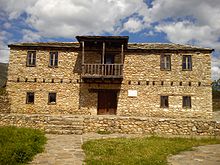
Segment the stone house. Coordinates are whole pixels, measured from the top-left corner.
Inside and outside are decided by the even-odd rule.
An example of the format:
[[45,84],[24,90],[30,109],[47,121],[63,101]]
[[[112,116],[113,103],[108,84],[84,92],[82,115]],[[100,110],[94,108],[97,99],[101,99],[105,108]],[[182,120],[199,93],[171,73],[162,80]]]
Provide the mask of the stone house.
[[212,118],[211,71],[211,54],[214,49],[193,46],[168,43],[128,43],[128,36],[76,36],[77,42],[18,43],[9,45],[10,49],[10,57],[8,74],[7,89],[11,105],[11,113],[34,114],[62,114],[85,115],[103,115],[164,117],[177,118]]

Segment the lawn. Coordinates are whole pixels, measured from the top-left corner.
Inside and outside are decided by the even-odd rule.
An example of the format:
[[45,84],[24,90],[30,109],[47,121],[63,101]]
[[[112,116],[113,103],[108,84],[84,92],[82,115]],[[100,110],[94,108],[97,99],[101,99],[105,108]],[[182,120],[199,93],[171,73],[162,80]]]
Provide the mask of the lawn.
[[83,144],[83,148],[86,154],[86,164],[105,165],[117,165],[121,164],[125,165],[163,165],[167,164],[167,156],[171,154],[176,154],[182,151],[188,150],[192,150],[192,147],[203,145],[214,144],[220,143],[219,139],[208,138],[204,139],[197,139],[175,138],[151,137],[147,137],[143,138],[138,138],[128,139],[124,138],[112,139],[107,139],[95,140],[89,141]]
[[46,138],[42,132],[41,131],[28,128],[5,127],[0,127],[0,165],[13,165],[24,164],[32,160],[34,155],[43,151],[43,146],[46,142]]

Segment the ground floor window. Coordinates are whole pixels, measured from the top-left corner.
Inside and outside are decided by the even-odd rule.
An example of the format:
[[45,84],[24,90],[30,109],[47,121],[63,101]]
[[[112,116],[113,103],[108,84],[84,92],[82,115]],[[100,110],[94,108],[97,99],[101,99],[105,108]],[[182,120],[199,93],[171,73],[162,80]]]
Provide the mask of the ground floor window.
[[191,96],[183,96],[183,100],[182,98],[183,101],[183,105],[182,103],[183,107],[184,108],[191,108]]
[[169,106],[168,96],[161,96],[160,99],[160,107],[163,108],[168,108]]
[[35,97],[34,92],[27,92],[26,97],[26,104],[34,104],[34,95]]
[[56,93],[54,92],[50,92],[48,95],[48,104],[56,104]]

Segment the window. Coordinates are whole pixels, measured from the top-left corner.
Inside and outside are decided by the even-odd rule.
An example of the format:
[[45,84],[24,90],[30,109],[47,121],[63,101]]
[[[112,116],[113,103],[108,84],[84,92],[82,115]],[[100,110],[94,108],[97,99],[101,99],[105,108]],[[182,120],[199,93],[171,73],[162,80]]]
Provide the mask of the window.
[[56,104],[56,93],[52,92],[54,93],[49,93],[48,98],[48,104]]
[[183,55],[182,68],[184,70],[192,70],[192,59],[191,55]]
[[161,96],[160,99],[160,104],[161,108],[168,108],[169,106],[168,96]]
[[49,66],[54,67],[58,67],[58,52],[50,52]]
[[183,96],[183,108],[191,108],[191,96]]
[[34,92],[27,92],[26,99],[26,104],[34,104]]
[[169,55],[161,55],[161,70],[171,70],[171,56]]
[[27,66],[31,67],[32,65],[32,67],[36,66],[36,51],[28,51],[27,54]]

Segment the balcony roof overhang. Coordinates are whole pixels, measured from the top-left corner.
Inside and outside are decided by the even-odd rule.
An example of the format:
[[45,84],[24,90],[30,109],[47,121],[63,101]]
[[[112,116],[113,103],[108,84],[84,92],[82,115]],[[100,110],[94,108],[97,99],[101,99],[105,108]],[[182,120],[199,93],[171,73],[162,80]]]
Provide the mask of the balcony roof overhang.
[[123,44],[126,48],[128,44],[128,41],[129,37],[127,36],[76,36],[76,38],[78,41],[79,42],[83,42],[81,41],[88,42],[102,42],[109,43],[107,42],[116,43],[120,45],[122,45]]

